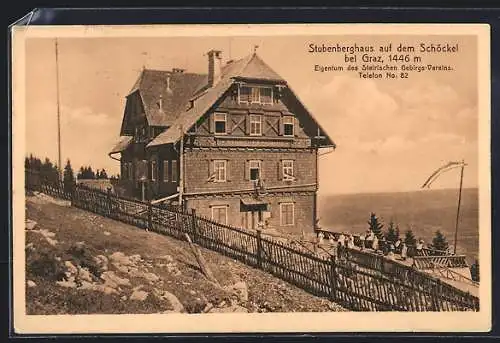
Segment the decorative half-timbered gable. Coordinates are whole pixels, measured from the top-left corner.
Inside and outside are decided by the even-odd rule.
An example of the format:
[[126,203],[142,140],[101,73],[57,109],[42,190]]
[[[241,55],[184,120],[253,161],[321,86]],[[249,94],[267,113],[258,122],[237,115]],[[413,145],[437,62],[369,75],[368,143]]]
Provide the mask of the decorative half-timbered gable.
[[[127,100],[121,133],[125,137],[111,153],[121,152],[122,180],[136,194],[155,201],[174,201],[196,210],[198,214],[229,224],[253,229],[261,227],[300,231],[312,229],[316,220],[316,195],[318,188],[318,149],[326,147],[335,148],[334,144],[282,78],[255,53],[237,61],[231,61],[222,66],[221,51],[209,51],[208,75],[165,72],[155,72],[155,81],[144,81],[151,77],[145,70]],[[190,74],[193,82],[172,81]],[[140,173],[146,167],[146,176]],[[147,88],[144,83],[153,85]]]

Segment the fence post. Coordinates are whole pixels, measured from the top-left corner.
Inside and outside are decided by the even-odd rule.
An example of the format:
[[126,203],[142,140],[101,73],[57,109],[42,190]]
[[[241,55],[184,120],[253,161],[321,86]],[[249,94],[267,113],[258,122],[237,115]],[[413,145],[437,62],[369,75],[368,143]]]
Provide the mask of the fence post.
[[108,215],[111,216],[112,212],[112,208],[111,191],[111,187],[107,187],[107,197],[108,211]]
[[198,230],[196,216],[196,211],[193,207],[191,210],[192,229],[193,235],[193,239],[195,243],[198,243],[199,239],[198,234]]
[[152,204],[150,200],[148,203],[148,221],[146,231],[152,229]]
[[257,263],[258,267],[262,269],[263,264],[262,263],[262,259],[263,255],[261,231],[260,229],[257,229],[256,233],[257,243]]
[[331,254],[330,259],[330,299],[334,301],[337,300],[336,295],[337,297],[336,290],[336,284],[337,280],[336,271],[336,263],[335,256]]

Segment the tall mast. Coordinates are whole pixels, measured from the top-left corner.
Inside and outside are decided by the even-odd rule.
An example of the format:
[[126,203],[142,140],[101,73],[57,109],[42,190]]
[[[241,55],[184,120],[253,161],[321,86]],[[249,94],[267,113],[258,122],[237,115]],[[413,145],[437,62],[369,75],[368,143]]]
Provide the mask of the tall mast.
[[454,254],[456,254],[457,242],[458,231],[459,223],[460,208],[461,204],[461,200],[463,181],[464,168],[465,164],[463,159],[462,162],[460,178],[460,184],[459,189],[458,202],[456,218],[455,232],[454,243]]
[[58,53],[58,44],[57,39],[56,37],[55,44],[55,50],[56,72],[56,81],[57,103],[57,133],[58,155],[58,161],[59,175],[62,180],[62,172],[61,149],[61,137],[60,110],[60,106],[59,83],[59,76]]

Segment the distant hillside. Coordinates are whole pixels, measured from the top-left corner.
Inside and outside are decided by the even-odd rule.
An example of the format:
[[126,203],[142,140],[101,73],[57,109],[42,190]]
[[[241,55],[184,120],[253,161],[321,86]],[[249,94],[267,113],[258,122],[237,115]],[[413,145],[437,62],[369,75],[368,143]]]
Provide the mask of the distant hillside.
[[[453,244],[458,195],[458,189],[448,189],[446,190],[426,190],[410,192],[353,194],[320,196],[318,200],[320,223],[322,227],[337,231],[361,232],[367,229],[367,222],[370,212],[375,212],[385,224],[392,220],[399,225],[402,233],[411,226],[417,238],[422,238],[430,244],[435,231],[439,229],[443,232],[451,245]],[[478,256],[479,235],[478,214],[478,188],[463,189],[457,248],[458,252],[466,254],[470,262]]]

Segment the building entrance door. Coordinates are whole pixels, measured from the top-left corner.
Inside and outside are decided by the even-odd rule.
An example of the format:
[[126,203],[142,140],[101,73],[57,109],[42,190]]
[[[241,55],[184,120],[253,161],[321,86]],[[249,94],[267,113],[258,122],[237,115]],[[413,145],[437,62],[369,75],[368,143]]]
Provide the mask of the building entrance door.
[[257,204],[250,204],[248,205],[242,204],[240,210],[242,214],[242,223],[244,228],[251,230],[257,230],[259,227],[259,223],[264,221],[264,217],[263,213],[267,210],[267,204],[263,203]]

